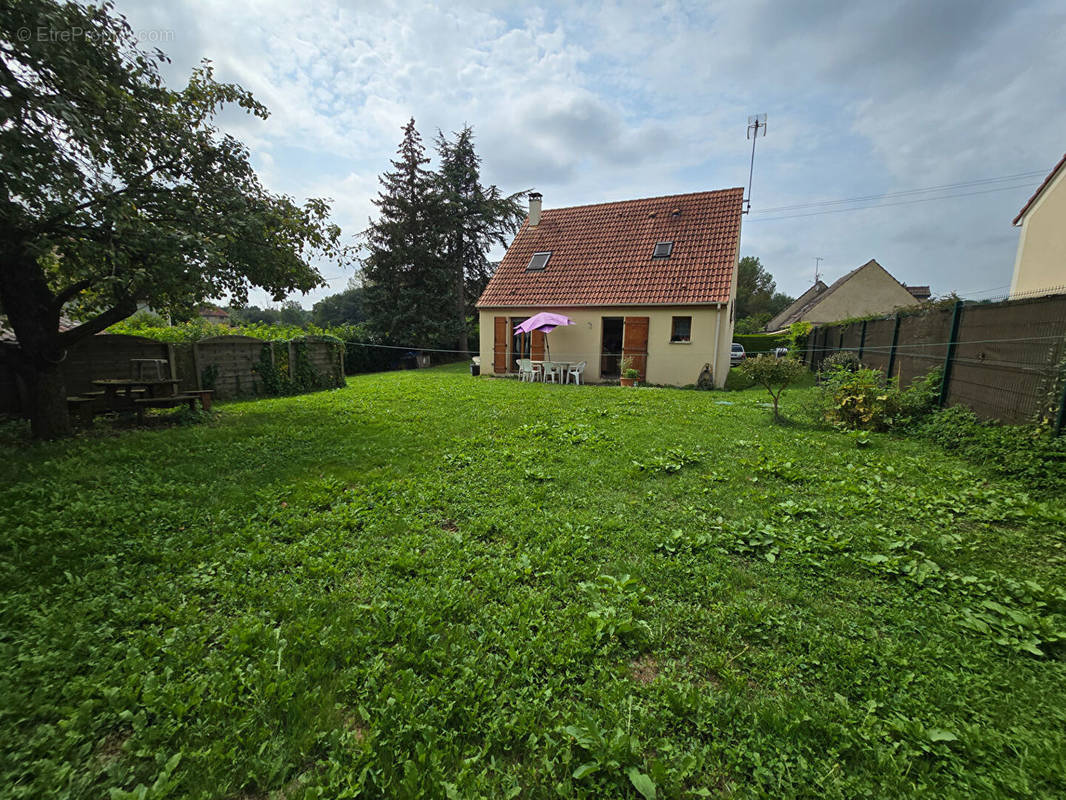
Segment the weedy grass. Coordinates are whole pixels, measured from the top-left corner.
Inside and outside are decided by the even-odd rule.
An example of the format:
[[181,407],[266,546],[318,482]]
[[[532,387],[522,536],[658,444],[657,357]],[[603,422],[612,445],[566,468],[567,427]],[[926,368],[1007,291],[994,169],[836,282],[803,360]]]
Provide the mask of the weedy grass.
[[[27,446],[4,437],[0,462],[0,795],[7,798],[684,797],[1060,797],[1066,795],[1066,597],[1063,586],[1065,507],[1060,499],[918,440],[770,424],[762,390],[722,393],[527,384],[468,377],[463,367],[357,377],[345,389],[226,406],[208,423]],[[803,390],[784,394],[786,416],[803,400]]]

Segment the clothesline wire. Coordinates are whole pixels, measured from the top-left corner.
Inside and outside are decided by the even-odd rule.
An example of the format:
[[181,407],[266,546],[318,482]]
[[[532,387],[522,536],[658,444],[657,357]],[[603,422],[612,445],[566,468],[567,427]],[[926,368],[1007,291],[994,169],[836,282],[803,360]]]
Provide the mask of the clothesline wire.
[[[1066,334],[1060,333],[1043,336],[1037,336],[972,340],[965,340],[930,342],[907,344],[896,344],[895,349],[942,347],[954,344],[958,346],[965,345],[1011,343],[1037,341],[1048,341],[1062,339]],[[469,355],[478,353],[478,351],[441,348],[429,348],[412,345],[389,345],[351,340],[343,340],[345,344],[359,347],[422,352],[427,353],[444,353]],[[871,352],[890,352],[892,348],[886,345],[865,345],[861,347],[826,347],[800,348],[804,352],[830,352],[844,350]],[[600,356],[622,356],[630,354],[613,352],[600,352]],[[772,352],[768,351],[751,351],[753,352]],[[583,353],[577,355],[588,355]]]

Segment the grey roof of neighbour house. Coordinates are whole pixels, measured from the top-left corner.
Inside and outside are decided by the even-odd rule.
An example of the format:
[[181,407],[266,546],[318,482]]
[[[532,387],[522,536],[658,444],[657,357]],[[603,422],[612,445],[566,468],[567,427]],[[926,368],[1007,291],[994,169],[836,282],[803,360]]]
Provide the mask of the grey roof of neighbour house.
[[931,288],[929,285],[917,286],[908,285],[904,284],[904,288],[913,296],[920,301],[928,300],[931,296]]
[[790,305],[767,323],[766,330],[773,331],[790,325],[793,320],[786,322],[779,322],[791,317],[795,314],[800,314],[812,305],[814,300],[821,296],[828,288],[824,281],[819,280]]
[[[15,343],[17,340],[15,335],[6,316],[0,314],[0,342],[7,343]],[[75,327],[79,324],[65,316],[60,316],[59,330],[64,331]]]
[[[861,271],[874,266],[896,281],[875,259],[871,260],[847,273],[827,287],[821,280],[788,307],[767,323],[765,330],[774,331],[783,329],[800,320],[812,309],[842,287],[854,276]],[[906,289],[904,285],[900,284],[901,288]]]

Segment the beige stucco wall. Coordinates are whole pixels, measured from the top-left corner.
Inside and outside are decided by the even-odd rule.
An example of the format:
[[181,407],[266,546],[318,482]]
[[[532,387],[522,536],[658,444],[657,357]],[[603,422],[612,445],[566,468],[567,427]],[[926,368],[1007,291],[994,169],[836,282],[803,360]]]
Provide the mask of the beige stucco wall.
[[[552,358],[575,362],[583,360],[588,362],[584,375],[584,382],[600,382],[600,354],[602,350],[602,321],[604,317],[620,317],[633,316],[649,318],[648,351],[646,378],[649,383],[681,386],[695,383],[704,365],[709,363],[714,370],[716,335],[718,345],[717,368],[714,372],[715,386],[723,387],[727,375],[733,326],[729,318],[729,304],[719,308],[715,306],[634,306],[572,309],[552,308],[481,309],[479,315],[481,371],[483,375],[493,374],[494,317],[501,316],[512,318],[525,318],[542,311],[560,312],[575,321],[576,325],[557,328],[548,335],[547,342]],[[670,343],[673,316],[691,316],[691,341],[687,343]]]
[[918,304],[917,300],[893,278],[879,267],[872,266],[858,272],[810,310],[801,319],[815,324],[832,322],[858,317],[891,312],[898,308]]
[[1066,168],[1062,168],[1054,180],[1042,193],[1023,218],[1010,294],[1012,298],[1064,292],[1066,285]]

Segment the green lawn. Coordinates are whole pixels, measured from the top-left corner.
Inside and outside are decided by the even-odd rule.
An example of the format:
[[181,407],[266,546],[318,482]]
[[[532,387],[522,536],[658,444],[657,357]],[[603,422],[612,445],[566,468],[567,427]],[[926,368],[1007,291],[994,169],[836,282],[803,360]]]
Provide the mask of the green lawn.
[[[856,436],[796,425],[771,427],[762,394],[532,385],[471,377],[458,368],[354,377],[345,390],[224,406],[213,424],[89,436],[47,445],[0,444],[0,796],[33,798],[562,797],[869,797],[989,798],[1066,796],[1066,667],[1062,651],[1066,510],[1060,498],[1042,497],[918,441],[871,434],[865,447]],[[805,390],[785,394],[784,412],[792,415]]]

